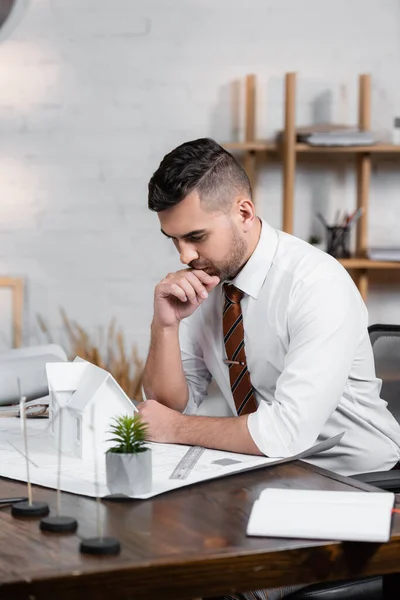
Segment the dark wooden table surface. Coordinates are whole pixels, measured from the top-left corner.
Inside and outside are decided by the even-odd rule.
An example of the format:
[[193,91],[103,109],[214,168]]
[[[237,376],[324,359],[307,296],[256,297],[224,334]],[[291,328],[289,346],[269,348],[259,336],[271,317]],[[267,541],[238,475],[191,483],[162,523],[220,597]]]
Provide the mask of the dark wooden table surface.
[[[373,490],[369,486],[299,462],[249,472],[191,486],[149,500],[120,503],[102,501],[101,507],[106,534],[118,537],[122,545],[121,555],[113,557],[93,557],[79,554],[80,539],[96,536],[96,502],[92,499],[67,494],[63,495],[63,513],[76,517],[80,523],[77,533],[60,535],[40,532],[38,520],[29,521],[12,518],[9,508],[0,509],[0,598],[69,600],[119,598],[176,600],[217,595],[235,590],[245,590],[291,584],[331,580],[399,571],[400,559],[400,515],[393,515],[392,539],[388,544],[346,543],[246,537],[246,528],[252,504],[264,487],[299,488],[333,490]],[[26,485],[0,478],[0,496],[26,495]],[[34,499],[47,501],[54,509],[56,496],[54,490],[35,488]]]

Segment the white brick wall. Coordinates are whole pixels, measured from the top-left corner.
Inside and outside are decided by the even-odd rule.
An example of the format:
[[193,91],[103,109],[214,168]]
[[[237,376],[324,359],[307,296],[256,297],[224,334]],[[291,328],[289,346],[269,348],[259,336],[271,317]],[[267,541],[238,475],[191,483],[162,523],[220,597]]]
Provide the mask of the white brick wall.
[[[229,93],[231,81],[250,72],[257,73],[259,85],[258,136],[274,132],[282,123],[282,77],[285,71],[296,70],[300,76],[298,118],[305,123],[321,110],[351,122],[355,117],[358,72],[373,73],[373,121],[378,130],[390,131],[392,116],[400,113],[400,2],[396,0],[302,0],[20,0],[13,18],[0,36],[0,273],[22,277],[26,280],[25,343],[40,340],[35,319],[38,312],[48,320],[56,338],[60,335],[59,306],[92,332],[115,316],[131,342],[136,342],[142,355],[146,354],[154,284],[167,272],[179,266],[173,249],[158,231],[157,216],[147,210],[147,182],[165,152],[184,140],[209,135],[219,140],[232,139]],[[345,166],[332,170],[323,161],[317,169],[305,161],[298,171],[296,233],[304,238],[318,228],[311,216],[319,208],[330,218],[336,207],[354,207],[352,170]],[[372,243],[398,241],[400,170],[381,162],[373,186],[370,237]],[[281,174],[278,165],[271,165],[260,178],[259,212],[275,226],[281,227]],[[369,304],[371,321],[400,321],[399,288],[381,295],[372,294]],[[0,346],[9,345],[8,298],[1,290],[0,307],[3,325]]]

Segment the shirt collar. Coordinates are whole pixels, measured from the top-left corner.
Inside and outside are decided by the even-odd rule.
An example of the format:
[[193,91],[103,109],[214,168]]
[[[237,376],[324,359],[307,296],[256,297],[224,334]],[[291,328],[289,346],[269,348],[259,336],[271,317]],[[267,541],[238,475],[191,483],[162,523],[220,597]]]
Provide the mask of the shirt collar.
[[256,300],[271,266],[278,246],[278,234],[276,230],[269,225],[261,218],[261,231],[258,243],[250,258],[245,265],[232,282],[236,287]]

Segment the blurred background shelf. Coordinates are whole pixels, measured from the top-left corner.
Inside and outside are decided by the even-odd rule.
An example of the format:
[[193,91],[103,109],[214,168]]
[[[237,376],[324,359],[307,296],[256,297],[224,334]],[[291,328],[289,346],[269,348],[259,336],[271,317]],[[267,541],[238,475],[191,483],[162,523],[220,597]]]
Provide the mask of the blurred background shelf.
[[[386,144],[376,144],[368,146],[333,146],[327,147],[317,146],[313,146],[303,143],[296,143],[295,148],[296,152],[314,154],[365,154],[400,154],[400,145]],[[278,154],[283,151],[283,146],[272,141],[257,140],[252,142],[231,142],[223,144],[226,149],[232,151],[236,151],[262,153],[271,153]]]
[[347,259],[339,259],[339,262],[347,269],[366,269],[381,270],[396,269],[400,269],[400,262],[378,261],[371,260],[366,258],[351,258]]
[[295,148],[296,152],[305,153],[340,154],[393,154],[400,154],[400,146],[389,144],[376,144],[368,146],[331,146],[333,147],[311,146],[303,143],[301,144],[296,144]]
[[[247,76],[245,82],[245,141],[226,142],[223,147],[242,156],[244,167],[248,175],[255,195],[257,169],[264,163],[256,159],[262,154],[276,157],[282,164],[283,194],[282,231],[293,234],[295,202],[295,181],[297,156],[302,154],[311,156],[322,155],[342,155],[354,160],[356,173],[356,194],[355,209],[362,209],[362,214],[356,225],[356,244],[355,253],[356,257],[367,257],[368,243],[367,237],[368,227],[368,211],[371,170],[371,164],[373,157],[393,155],[400,158],[400,147],[389,143],[377,143],[372,145],[328,146],[317,146],[297,142],[296,113],[296,90],[297,78],[296,73],[286,73],[285,78],[284,103],[284,128],[279,142],[272,140],[256,140],[255,130],[256,116],[256,77],[252,74]],[[364,258],[351,258],[340,260],[344,267],[349,270],[364,300],[367,299],[370,274],[380,270],[400,270],[400,262],[374,261]],[[362,73],[359,77],[358,118],[357,128],[362,132],[370,131],[371,119],[371,75]]]
[[254,141],[244,142],[233,142],[222,144],[227,149],[233,151],[240,151],[259,152],[263,153],[268,152],[278,153],[279,149],[278,145],[273,141],[264,141],[260,140],[258,141]]

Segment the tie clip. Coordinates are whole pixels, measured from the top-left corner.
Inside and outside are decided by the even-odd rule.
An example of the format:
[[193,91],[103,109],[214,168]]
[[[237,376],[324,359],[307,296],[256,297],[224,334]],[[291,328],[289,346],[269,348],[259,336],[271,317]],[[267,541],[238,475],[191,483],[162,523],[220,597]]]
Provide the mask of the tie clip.
[[237,361],[225,359],[222,361],[227,365],[232,365],[230,364],[236,365],[245,366],[246,363],[243,361]]

